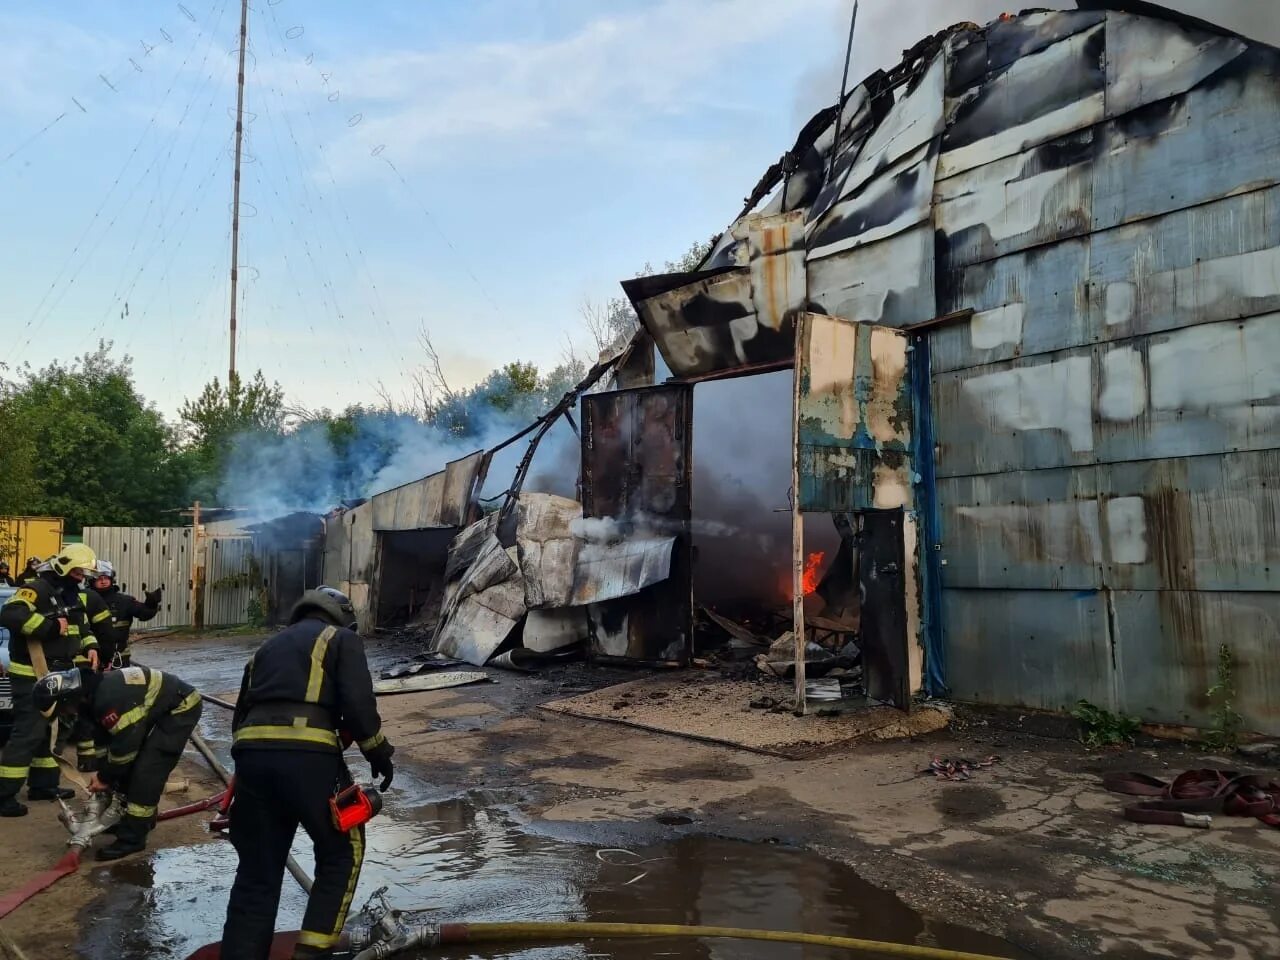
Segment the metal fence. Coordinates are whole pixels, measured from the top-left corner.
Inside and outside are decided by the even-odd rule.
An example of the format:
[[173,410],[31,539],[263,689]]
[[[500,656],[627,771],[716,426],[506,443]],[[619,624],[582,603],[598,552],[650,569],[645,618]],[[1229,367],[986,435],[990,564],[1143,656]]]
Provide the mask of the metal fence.
[[191,621],[192,530],[188,527],[86,527],[83,531],[84,542],[101,558],[109,561],[116,567],[118,584],[123,591],[139,598],[148,591],[163,587],[161,607],[157,617],[146,624],[147,628],[189,625]]

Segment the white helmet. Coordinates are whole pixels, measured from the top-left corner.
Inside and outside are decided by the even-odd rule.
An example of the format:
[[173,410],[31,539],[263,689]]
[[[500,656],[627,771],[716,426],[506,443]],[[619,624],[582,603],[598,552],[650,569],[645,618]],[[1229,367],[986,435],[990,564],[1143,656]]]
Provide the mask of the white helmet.
[[109,561],[99,558],[94,576],[96,578],[106,577],[110,579],[113,584],[116,580],[116,571],[113,564]]

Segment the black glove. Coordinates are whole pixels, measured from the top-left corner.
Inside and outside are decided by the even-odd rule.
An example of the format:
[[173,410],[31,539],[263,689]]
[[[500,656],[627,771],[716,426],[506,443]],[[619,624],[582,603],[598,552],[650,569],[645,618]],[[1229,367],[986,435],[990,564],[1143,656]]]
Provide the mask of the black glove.
[[394,748],[389,744],[384,744],[367,757],[373,776],[382,778],[379,788],[380,792],[385,792],[391,784],[394,776],[394,765],[391,758]]
[[144,605],[151,608],[158,608],[162,595],[162,587],[144,594]]

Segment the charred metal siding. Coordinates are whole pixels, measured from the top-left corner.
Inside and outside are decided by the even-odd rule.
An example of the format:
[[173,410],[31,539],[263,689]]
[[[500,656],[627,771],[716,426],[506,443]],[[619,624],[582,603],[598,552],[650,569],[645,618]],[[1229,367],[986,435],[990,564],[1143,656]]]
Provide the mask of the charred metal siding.
[[930,332],[931,385],[949,687],[961,699],[1063,710],[1080,697],[1151,720],[1205,725],[1219,643],[1229,644],[1237,661],[1238,708],[1251,728],[1280,733],[1280,256],[1280,163],[1280,55],[1269,48],[1172,22],[1116,12],[1038,13],[987,29],[984,39],[953,45],[934,203],[937,313],[973,308],[972,320]]

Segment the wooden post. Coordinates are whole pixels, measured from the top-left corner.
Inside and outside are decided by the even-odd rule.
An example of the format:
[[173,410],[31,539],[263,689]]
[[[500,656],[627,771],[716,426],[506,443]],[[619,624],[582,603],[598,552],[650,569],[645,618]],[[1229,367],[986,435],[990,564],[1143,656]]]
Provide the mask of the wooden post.
[[191,603],[192,625],[197,629],[203,629],[203,576],[204,570],[200,515],[200,501],[195,501],[193,507],[193,526],[191,572]]
[[806,319],[801,316],[796,325],[795,363],[793,369],[793,408],[792,485],[793,608],[792,613],[794,640],[795,674],[795,711],[802,716],[806,711],[806,680],[805,657],[806,651],[804,597],[804,573],[805,567],[803,518],[800,507],[799,425],[801,386],[804,363],[802,349],[805,339]]

